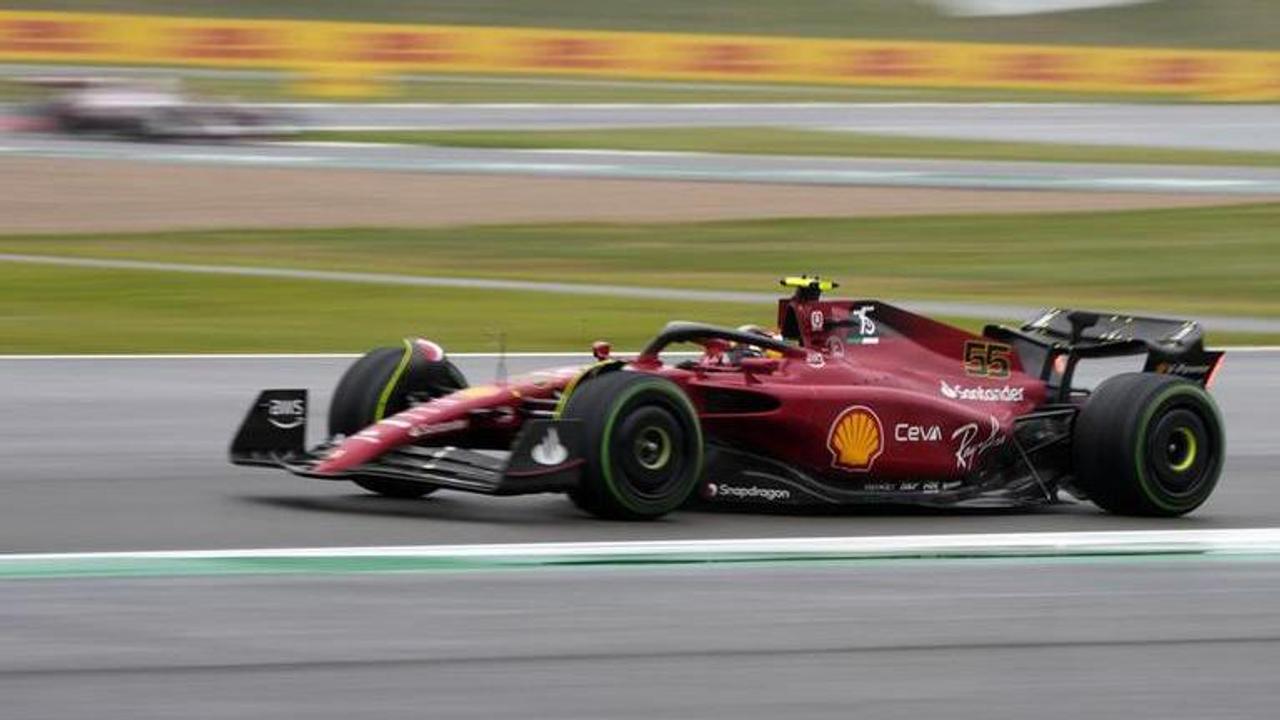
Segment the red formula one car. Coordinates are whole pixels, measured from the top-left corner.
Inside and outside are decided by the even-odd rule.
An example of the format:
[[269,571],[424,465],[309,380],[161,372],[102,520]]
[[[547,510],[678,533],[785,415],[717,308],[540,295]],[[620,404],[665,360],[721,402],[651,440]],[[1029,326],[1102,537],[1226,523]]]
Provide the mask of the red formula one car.
[[[1196,323],[1054,310],[1019,328],[989,326],[976,336],[876,300],[827,300],[820,295],[834,284],[811,277],[785,279],[796,291],[778,303],[778,334],[684,322],[671,322],[635,358],[613,358],[606,343],[595,344],[596,365],[540,371],[499,384],[470,386],[438,345],[423,339],[373,351],[356,362],[338,383],[328,415],[330,440],[306,449],[306,390],[269,390],[261,393],[232,443],[232,463],[278,467],[302,476],[352,482],[382,495],[413,498],[443,488],[495,495],[564,492],[584,511],[607,518],[656,518],[690,503],[775,506],[866,504],[1003,507],[1057,503],[1065,492],[1116,513],[1173,516],[1191,511],[1207,500],[1223,468],[1224,438],[1220,414],[1207,392],[1223,354],[1205,350]],[[1125,355],[1145,355],[1145,371],[1114,375],[1089,392],[1072,386],[1079,361]],[[701,347],[700,357],[672,362],[664,350],[688,342]]]

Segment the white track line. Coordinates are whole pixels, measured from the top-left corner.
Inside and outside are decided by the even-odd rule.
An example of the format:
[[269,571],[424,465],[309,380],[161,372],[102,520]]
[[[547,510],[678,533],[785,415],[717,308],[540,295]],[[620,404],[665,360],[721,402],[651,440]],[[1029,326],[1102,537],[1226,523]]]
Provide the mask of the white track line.
[[294,141],[281,140],[267,142],[271,146],[336,148],[385,148],[406,147],[404,143],[378,142],[336,141]]
[[388,274],[384,273],[313,270],[297,268],[194,264],[116,259],[0,253],[0,262],[96,269],[161,272],[351,283],[434,288],[478,289],[660,300],[676,300],[733,303],[775,302],[777,295],[765,293],[592,284],[542,282],[536,281]]
[[906,556],[1038,555],[1043,556],[1122,552],[1145,554],[1186,553],[1280,553],[1280,528],[1253,529],[926,535],[852,537],[763,538],[695,540],[405,546],[280,548],[62,553],[33,553],[0,555],[0,562],[70,560],[181,560],[186,559],[376,557],[493,559],[515,558],[534,559],[583,559],[651,556],[676,557],[724,556],[847,557]]
[[553,109],[559,111],[590,110],[748,110],[771,109],[862,109],[876,110],[925,109],[1032,109],[1082,107],[1081,103],[984,102],[904,101],[877,102],[801,101],[797,102],[747,102],[693,103],[606,102],[590,103],[523,102],[483,103],[415,102],[356,103],[312,102],[267,102],[245,103],[246,107],[286,109],[326,109],[493,110],[534,110]]

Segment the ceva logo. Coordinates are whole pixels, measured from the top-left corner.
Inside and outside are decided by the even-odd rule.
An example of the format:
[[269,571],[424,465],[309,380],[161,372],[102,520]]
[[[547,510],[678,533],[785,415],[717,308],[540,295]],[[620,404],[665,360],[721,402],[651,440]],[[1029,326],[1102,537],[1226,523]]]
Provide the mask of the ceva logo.
[[941,427],[937,425],[924,426],[905,423],[895,424],[894,433],[894,440],[900,442],[936,442],[942,439]]

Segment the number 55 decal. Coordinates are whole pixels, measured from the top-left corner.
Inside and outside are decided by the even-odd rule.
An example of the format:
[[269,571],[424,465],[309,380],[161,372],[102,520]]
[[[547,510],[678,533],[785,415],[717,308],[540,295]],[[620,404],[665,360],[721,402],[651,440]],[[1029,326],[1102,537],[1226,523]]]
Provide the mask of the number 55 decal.
[[964,369],[966,374],[971,376],[995,378],[1009,378],[1011,370],[1011,347],[1005,344],[976,341],[966,341],[964,348]]

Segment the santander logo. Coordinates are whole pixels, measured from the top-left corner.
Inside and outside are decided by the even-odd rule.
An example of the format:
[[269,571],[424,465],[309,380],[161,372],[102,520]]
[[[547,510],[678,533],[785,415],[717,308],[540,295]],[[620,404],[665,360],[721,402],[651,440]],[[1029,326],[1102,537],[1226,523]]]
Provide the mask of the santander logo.
[[1022,402],[1024,398],[1024,387],[1006,386],[992,387],[951,385],[944,380],[940,380],[940,394],[948,399],[981,402]]

